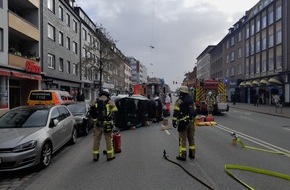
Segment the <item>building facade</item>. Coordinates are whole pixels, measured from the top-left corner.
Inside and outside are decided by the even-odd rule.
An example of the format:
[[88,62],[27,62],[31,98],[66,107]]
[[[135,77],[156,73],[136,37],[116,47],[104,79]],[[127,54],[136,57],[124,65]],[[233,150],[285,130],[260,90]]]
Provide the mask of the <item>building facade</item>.
[[0,115],[9,109],[28,103],[27,100],[30,90],[39,88],[41,79],[41,71],[39,54],[40,42],[40,32],[39,28],[40,24],[40,11],[39,9],[40,5],[38,0],[31,1],[29,0],[24,1],[10,0],[2,0],[0,3],[0,12],[1,18],[0,31],[0,85],[1,83],[0,92]]
[[252,103],[254,94],[258,94],[261,99],[261,103],[272,105],[273,104],[272,97],[275,93],[279,95],[284,103],[289,105],[290,99],[289,78],[290,72],[289,53],[290,41],[288,37],[290,26],[288,21],[290,18],[289,5],[287,0],[261,0],[253,7],[248,11],[246,13],[247,20],[244,26],[245,38],[245,48],[244,79],[240,86],[245,96],[244,102]]
[[41,33],[42,37],[42,43],[41,50],[43,78],[41,86],[42,89],[56,89],[68,91],[70,93],[74,96],[76,96],[77,92],[81,90],[81,77],[79,64],[81,60],[80,45],[80,18],[74,10],[74,0],[41,0],[42,15],[41,22],[42,29]]
[[216,46],[210,45],[197,57],[196,68],[197,66],[197,77],[199,80],[208,79],[210,78],[210,69],[210,54],[209,52]]

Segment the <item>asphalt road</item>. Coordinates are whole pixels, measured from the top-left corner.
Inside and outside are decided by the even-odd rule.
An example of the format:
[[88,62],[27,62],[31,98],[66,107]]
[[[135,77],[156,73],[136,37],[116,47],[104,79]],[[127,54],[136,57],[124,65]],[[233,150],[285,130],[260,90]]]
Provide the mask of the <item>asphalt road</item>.
[[[106,161],[105,155],[101,156],[99,162],[92,162],[92,133],[85,137],[81,137],[75,145],[66,147],[56,154],[49,167],[39,172],[28,173],[16,179],[12,177],[0,181],[0,190],[5,189],[1,184],[14,180],[15,189],[35,190],[68,189],[76,190],[89,189],[121,189],[131,190],[156,189],[160,190],[177,189],[209,189],[193,178],[178,166],[164,159],[162,151],[166,150],[168,158],[180,164],[190,173],[214,189],[229,190],[247,189],[225,173],[224,167],[227,163],[255,167],[290,175],[289,165],[290,161],[289,157],[278,154],[274,154],[262,151],[243,148],[239,145],[232,145],[232,138],[229,132],[236,132],[246,145],[269,150],[290,152],[289,135],[289,119],[233,109],[229,112],[215,117],[218,125],[214,127],[196,126],[196,160],[176,161],[175,157],[178,153],[178,135],[175,129],[169,125],[170,129],[166,131],[161,131],[161,123],[153,124],[149,126],[121,132],[122,140],[122,152],[116,155],[116,159],[110,162]],[[234,174],[248,184],[257,189],[289,189],[290,183],[289,181],[250,172],[237,170],[231,170]],[[106,145],[103,137],[101,144],[102,151]]]

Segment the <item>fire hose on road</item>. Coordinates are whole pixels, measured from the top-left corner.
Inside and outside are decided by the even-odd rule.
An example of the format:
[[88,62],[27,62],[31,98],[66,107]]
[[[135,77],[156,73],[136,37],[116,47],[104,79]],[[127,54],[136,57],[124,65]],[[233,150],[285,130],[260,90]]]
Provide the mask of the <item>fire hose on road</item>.
[[[290,176],[285,174],[268,170],[257,168],[240,165],[238,165],[226,164],[224,168],[225,168],[226,173],[240,183],[246,187],[251,190],[253,190],[255,189],[241,180],[236,176],[232,173],[231,174],[230,169],[238,170],[242,170],[257,173],[267,175],[283,179],[288,180],[290,180]],[[290,155],[289,153],[287,153],[279,151],[275,151],[264,149],[259,148],[245,145],[241,140],[235,133],[231,133],[231,134],[233,138],[232,144],[235,145],[238,143],[244,148],[261,151],[269,153],[284,155],[289,157]]]

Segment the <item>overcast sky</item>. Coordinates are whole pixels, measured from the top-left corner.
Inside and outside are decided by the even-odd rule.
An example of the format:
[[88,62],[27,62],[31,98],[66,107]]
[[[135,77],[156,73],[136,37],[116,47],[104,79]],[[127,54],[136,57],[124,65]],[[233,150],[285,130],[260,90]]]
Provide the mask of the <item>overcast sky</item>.
[[[81,7],[92,20],[98,25],[102,25],[114,40],[117,40],[117,48],[126,56],[132,56],[138,60],[147,67],[149,77],[163,78],[173,91],[180,86],[186,72],[192,71],[196,63],[196,59],[205,48],[209,45],[215,45],[221,41],[224,36],[228,33],[228,29],[234,24],[251,8],[259,1],[257,0],[76,0],[76,5]],[[173,81],[177,81],[180,83],[173,86]]]

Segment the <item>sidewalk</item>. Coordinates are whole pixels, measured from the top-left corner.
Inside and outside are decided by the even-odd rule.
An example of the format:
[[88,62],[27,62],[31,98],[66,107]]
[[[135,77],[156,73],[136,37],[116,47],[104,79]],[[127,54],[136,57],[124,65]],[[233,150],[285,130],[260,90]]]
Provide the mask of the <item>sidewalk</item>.
[[246,110],[261,113],[278,116],[288,118],[290,119],[290,107],[275,108],[277,107],[275,106],[265,105],[259,104],[259,106],[254,106],[253,104],[243,103],[237,103],[234,105],[230,102],[229,101],[230,111],[231,109],[232,108]]

